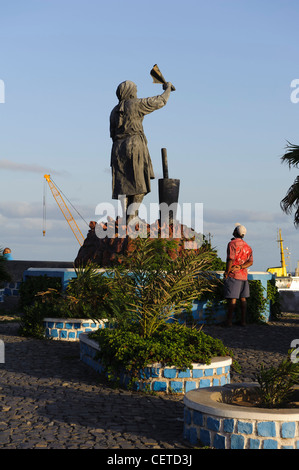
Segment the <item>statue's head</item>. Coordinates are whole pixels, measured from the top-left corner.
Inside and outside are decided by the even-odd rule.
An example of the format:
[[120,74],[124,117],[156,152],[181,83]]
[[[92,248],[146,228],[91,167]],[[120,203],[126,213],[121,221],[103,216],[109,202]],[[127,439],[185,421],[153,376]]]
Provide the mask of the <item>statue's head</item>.
[[116,94],[120,102],[121,101],[126,100],[137,97],[137,87],[135,83],[131,81],[127,80],[128,81],[121,82],[116,91]]

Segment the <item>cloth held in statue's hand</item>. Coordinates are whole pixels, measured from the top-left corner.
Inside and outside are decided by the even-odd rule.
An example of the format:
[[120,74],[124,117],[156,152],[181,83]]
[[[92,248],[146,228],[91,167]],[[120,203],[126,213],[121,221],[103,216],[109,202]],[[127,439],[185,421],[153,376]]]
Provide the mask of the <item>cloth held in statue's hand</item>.
[[[157,64],[155,64],[150,72],[151,77],[152,76],[154,84],[155,83],[163,84],[165,85],[167,83],[160,70]],[[175,87],[173,85],[170,90],[175,91]]]

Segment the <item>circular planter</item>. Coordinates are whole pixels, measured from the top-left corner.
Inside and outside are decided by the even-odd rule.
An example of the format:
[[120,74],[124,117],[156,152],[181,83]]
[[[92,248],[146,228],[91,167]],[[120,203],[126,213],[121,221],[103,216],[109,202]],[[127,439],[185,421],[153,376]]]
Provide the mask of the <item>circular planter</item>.
[[186,394],[184,398],[184,438],[194,445],[200,444],[220,449],[299,449],[299,408],[279,409],[269,409],[250,406],[242,406],[229,403],[229,398],[234,390],[242,388],[250,390],[259,386],[257,384],[243,383],[241,384],[231,384],[220,387],[213,387],[191,391]]
[[107,324],[107,320],[103,320],[95,321],[90,319],[62,318],[44,318],[45,334],[46,338],[50,338],[55,340],[72,341],[79,341],[79,337],[81,333],[95,331],[100,328],[105,328]]
[[[202,364],[196,363],[192,364],[193,368],[182,370],[176,367],[164,366],[159,363],[150,364],[142,370],[140,370],[137,378],[134,382],[133,390],[141,390],[170,393],[184,393],[197,388],[228,384],[230,381],[230,369],[232,362],[231,357],[213,357],[210,364]],[[100,348],[97,342],[89,338],[87,334],[80,334],[80,359],[99,373],[106,373],[105,369],[97,357]],[[131,378],[129,373],[125,372],[114,378],[126,388],[130,382]]]

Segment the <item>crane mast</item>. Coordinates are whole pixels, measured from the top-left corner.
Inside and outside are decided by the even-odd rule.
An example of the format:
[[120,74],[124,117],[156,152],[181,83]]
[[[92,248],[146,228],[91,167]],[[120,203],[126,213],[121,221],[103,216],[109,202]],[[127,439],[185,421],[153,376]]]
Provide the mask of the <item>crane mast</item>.
[[267,269],[267,273],[268,272],[275,274],[276,274],[277,277],[287,277],[287,271],[286,267],[287,267],[285,260],[283,244],[283,240],[281,234],[281,229],[279,229],[278,238],[277,242],[279,243],[280,247],[281,262],[281,266],[277,267],[272,267]]
[[[74,234],[80,246],[82,246],[84,241],[84,238],[78,226],[66,204],[60,192],[52,180],[50,176],[51,175],[43,175],[46,180],[49,186],[55,200]],[[43,230],[43,235],[45,235],[45,230]]]
[[283,276],[287,276],[287,273],[285,259],[283,246],[283,242],[281,234],[281,229],[279,229],[279,239],[278,241],[280,245],[281,263],[282,273],[283,271]]

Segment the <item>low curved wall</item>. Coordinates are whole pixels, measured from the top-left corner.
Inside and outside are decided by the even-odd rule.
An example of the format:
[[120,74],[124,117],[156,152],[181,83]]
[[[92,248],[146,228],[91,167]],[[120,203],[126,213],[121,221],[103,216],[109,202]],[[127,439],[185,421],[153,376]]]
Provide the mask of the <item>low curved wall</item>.
[[285,289],[279,289],[279,294],[281,307],[281,311],[284,312],[295,313],[299,313],[299,290]]
[[[185,393],[191,390],[203,387],[219,386],[230,383],[230,369],[232,362],[231,357],[217,357],[212,359],[211,364],[203,364],[193,363],[193,369],[182,370],[175,367],[163,367],[158,363],[148,365],[145,369],[140,371],[138,379],[134,384],[134,390],[141,390],[171,393]],[[105,369],[101,363],[96,357],[99,347],[97,343],[89,338],[87,334],[80,334],[80,359],[99,373],[105,373]],[[123,386],[127,387],[131,379],[131,375],[123,373],[118,379]]]
[[67,319],[63,318],[44,318],[45,335],[47,339],[48,338],[56,340],[73,341],[79,341],[79,337],[81,333],[95,331],[100,328],[104,328],[107,322],[103,320],[97,321],[90,320],[86,319],[79,319],[71,318]]
[[252,384],[234,384],[221,387],[215,387],[188,392],[184,398],[184,438],[194,445],[200,444],[220,449],[299,449],[299,409],[267,409],[234,405],[221,402],[221,395],[230,389],[245,386],[257,386]]

